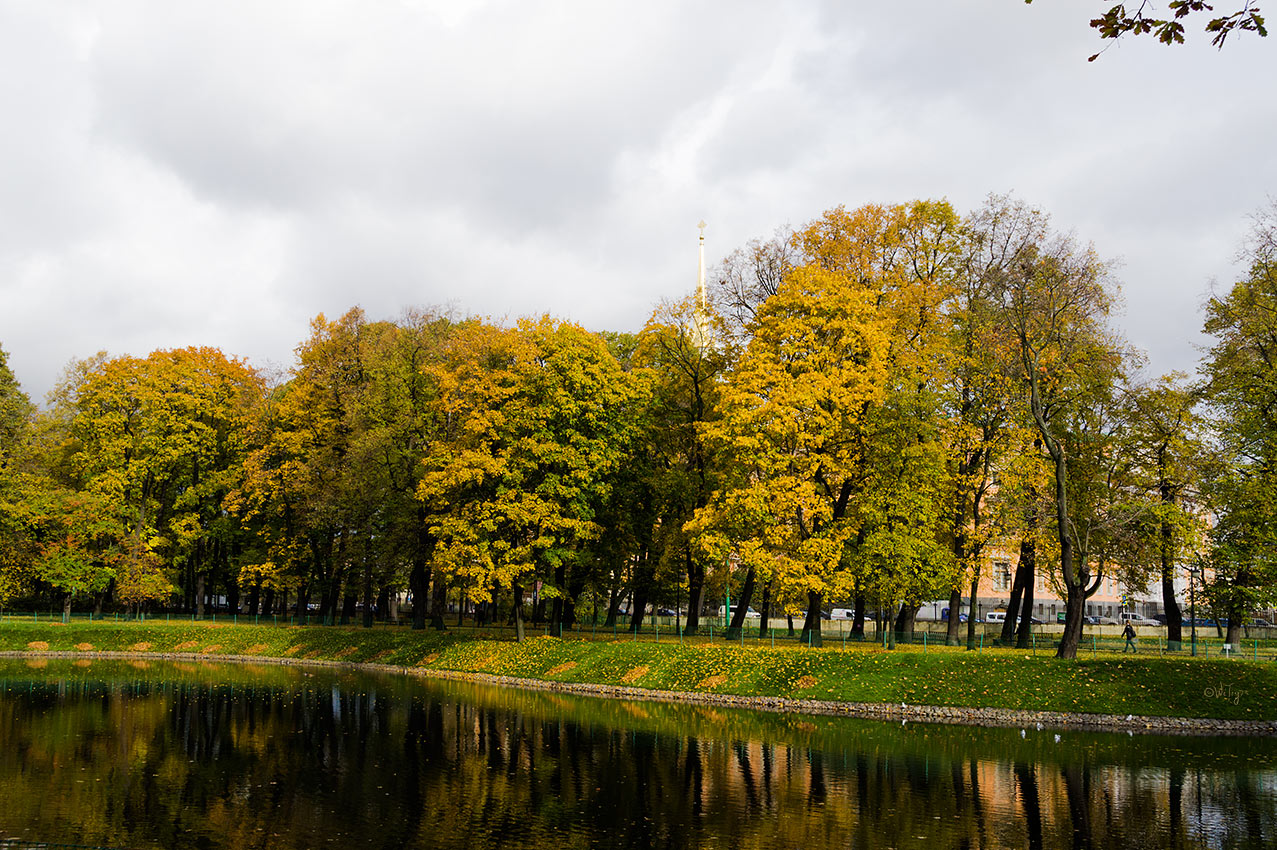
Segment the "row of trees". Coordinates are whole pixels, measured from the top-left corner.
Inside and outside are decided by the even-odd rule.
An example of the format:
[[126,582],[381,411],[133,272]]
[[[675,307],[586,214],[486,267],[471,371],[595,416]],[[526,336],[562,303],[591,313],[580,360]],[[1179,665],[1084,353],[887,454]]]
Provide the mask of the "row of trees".
[[1277,585],[1269,556],[1273,371],[1268,356],[1277,329],[1272,218],[1260,219],[1247,279],[1208,306],[1207,329],[1218,340],[1196,385],[1179,375],[1138,386],[1140,361],[1107,322],[1116,295],[1106,266],[1091,249],[1051,229],[1046,215],[1010,198],[994,197],[967,217],[936,201],[830,210],[804,227],[745,245],[720,264],[708,308],[695,298],[659,305],[640,334],[597,334],[545,317],[508,327],[428,311],[372,322],[357,308],[334,322],[318,316],[286,380],[270,382],[247,364],[206,347],[76,362],[38,415],[0,360],[0,600],[39,593],[135,605],[162,603],[200,612],[217,595],[251,614],[293,607],[342,620],[388,612],[404,589],[411,593],[414,627],[441,626],[451,594],[480,619],[507,617],[522,631],[528,594],[533,617],[558,633],[580,621],[583,606],[611,626],[626,601],[635,628],[653,603],[686,608],[686,631],[700,630],[702,610],[729,585],[739,605],[728,635],[739,634],[748,605],[805,614],[803,640],[819,645],[821,606],[854,599],[858,632],[870,607],[890,610],[904,631],[924,601],[947,597],[956,611],[969,581],[972,601],[991,547],[1020,551],[1005,639],[1026,638],[1038,570],[1067,603],[1062,655],[1075,654],[1086,600],[1108,575],[1137,588],[1161,580],[1174,641],[1180,637],[1172,582],[1187,557],[1210,561],[1215,598],[1234,626]]

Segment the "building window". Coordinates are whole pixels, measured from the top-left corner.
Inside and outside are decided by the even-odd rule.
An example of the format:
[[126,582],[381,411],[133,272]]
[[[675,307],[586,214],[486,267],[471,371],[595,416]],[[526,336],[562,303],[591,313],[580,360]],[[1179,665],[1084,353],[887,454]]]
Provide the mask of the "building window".
[[1009,590],[1011,586],[1011,579],[1010,564],[1005,562],[998,562],[993,565],[993,590],[1000,592],[1005,592]]
[[1044,604],[1042,603],[1038,603],[1038,614],[1041,615],[1044,613]]

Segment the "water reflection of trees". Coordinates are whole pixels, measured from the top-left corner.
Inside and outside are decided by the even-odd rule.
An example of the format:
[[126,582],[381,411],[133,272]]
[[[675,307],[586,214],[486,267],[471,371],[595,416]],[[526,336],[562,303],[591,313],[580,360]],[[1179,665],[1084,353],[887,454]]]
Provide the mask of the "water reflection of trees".
[[1271,845],[1277,832],[1273,771],[1241,768],[1203,771],[1188,764],[1142,768],[1082,757],[1055,762],[1005,758],[980,747],[941,746],[901,751],[886,735],[841,741],[819,735],[715,736],[712,724],[623,724],[551,710],[557,702],[473,699],[461,691],[393,690],[308,681],[296,687],[161,682],[118,684],[60,682],[4,688],[0,708],[0,835],[16,835],[21,825],[37,824],[47,838],[129,847],[223,846],[228,847],[606,846],[869,847],[1243,847]]

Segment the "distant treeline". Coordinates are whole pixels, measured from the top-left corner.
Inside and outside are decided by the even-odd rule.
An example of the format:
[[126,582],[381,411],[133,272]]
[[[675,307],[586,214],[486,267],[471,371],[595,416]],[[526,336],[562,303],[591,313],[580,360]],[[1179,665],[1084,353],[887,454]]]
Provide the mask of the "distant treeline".
[[1075,653],[1086,599],[1107,575],[1135,588],[1161,581],[1173,640],[1180,620],[1171,582],[1190,568],[1201,569],[1205,600],[1234,624],[1273,598],[1277,428],[1277,321],[1276,210],[1259,216],[1248,247],[1248,276],[1206,304],[1205,330],[1216,339],[1195,382],[1180,373],[1142,384],[1134,378],[1141,361],[1107,320],[1117,295],[1106,264],[1088,247],[1051,229],[1046,215],[1010,198],[994,197],[964,218],[943,201],[830,210],[801,228],[738,248],[713,271],[707,297],[658,304],[640,334],[596,333],[544,316],[505,326],[430,310],[372,322],[357,308],[335,321],[317,316],[286,380],[271,382],[245,362],[208,347],[155,352],[145,358],[97,356],[70,365],[45,410],[35,412],[0,354],[0,602],[203,610],[216,599],[248,614],[298,609],[338,620],[384,616],[409,593],[414,626],[442,625],[446,609],[459,601],[479,618],[547,622],[555,632],[591,617],[612,625],[625,610],[635,626],[654,605],[680,609],[688,632],[729,592],[740,630],[747,606],[804,616],[804,639],[818,644],[822,604],[852,602],[859,631],[867,608],[886,608],[906,630],[922,601],[948,597],[955,611],[993,549],[1019,553],[1005,638],[1025,634],[1038,570],[1066,602],[1065,656]]

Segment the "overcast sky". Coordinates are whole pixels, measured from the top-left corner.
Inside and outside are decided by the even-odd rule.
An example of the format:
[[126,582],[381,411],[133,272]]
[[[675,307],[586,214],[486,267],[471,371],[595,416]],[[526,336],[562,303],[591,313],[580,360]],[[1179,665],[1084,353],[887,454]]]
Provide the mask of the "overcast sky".
[[621,3],[530,0],[297,0],[190,2],[0,0],[0,340],[23,387],[39,401],[71,358],[210,344],[262,367],[288,367],[312,317],[362,306],[372,318],[396,318],[404,308],[443,305],[500,320],[548,312],[595,329],[638,330],[660,298],[681,296],[695,286],[697,222],[704,218],[710,264],[753,237],[808,221],[832,206],[944,197],[965,214],[992,192],[1008,192],[1051,213],[1054,223],[1117,260],[1127,307],[1117,322],[1160,372],[1197,364],[1201,302],[1213,278],[1226,286],[1238,272],[1233,259],[1252,214],[1277,192],[1277,40],[1240,36],[1220,53],[1198,30],[1179,48],[1130,39],[1085,62],[1101,45],[1086,22],[1112,1],[1038,0],[759,2],[745,0]]

